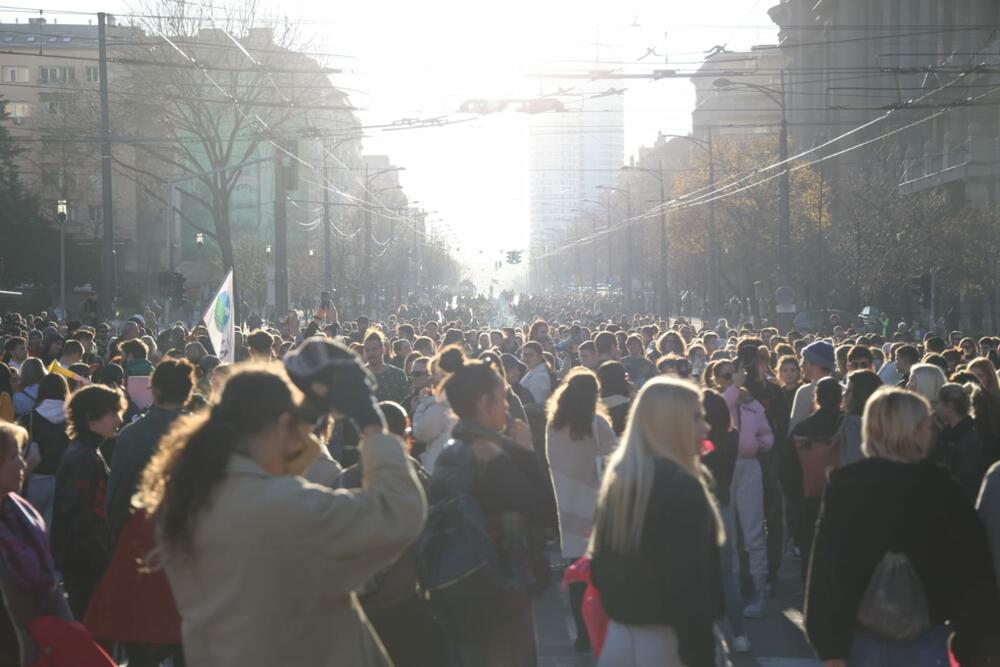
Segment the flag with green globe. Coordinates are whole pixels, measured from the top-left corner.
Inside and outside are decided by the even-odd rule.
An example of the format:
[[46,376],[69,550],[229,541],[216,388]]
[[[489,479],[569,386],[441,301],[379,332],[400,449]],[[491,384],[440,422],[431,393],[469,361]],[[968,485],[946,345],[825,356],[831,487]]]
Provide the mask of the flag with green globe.
[[210,303],[203,318],[204,323],[217,355],[223,363],[235,363],[234,345],[235,347],[234,333],[233,274],[230,270],[214,298]]

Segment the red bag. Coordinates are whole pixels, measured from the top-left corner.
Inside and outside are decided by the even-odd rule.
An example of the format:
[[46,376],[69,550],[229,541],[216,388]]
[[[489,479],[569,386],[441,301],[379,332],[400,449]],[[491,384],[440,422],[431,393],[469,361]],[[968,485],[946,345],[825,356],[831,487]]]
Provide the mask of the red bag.
[[153,528],[144,511],[138,509],[129,518],[121,532],[111,561],[89,602],[83,622],[95,638],[110,642],[130,642],[163,645],[181,644],[181,620],[164,570],[149,571],[140,566],[155,547]]
[[581,610],[595,656],[599,657],[605,640],[608,626],[608,618],[603,608],[599,591],[593,585],[590,575],[590,557],[582,557],[575,562],[565,571],[562,583],[564,588],[570,583],[579,582],[587,584],[581,606]]
[[68,621],[52,616],[34,618],[26,624],[28,633],[38,646],[39,651],[37,659],[28,667],[116,667],[116,663],[94,640],[83,625],[77,622]]

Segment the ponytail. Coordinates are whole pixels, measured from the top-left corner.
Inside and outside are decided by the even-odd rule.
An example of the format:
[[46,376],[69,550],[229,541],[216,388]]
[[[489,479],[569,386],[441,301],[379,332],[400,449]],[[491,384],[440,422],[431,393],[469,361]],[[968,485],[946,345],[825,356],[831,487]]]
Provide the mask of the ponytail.
[[296,411],[301,396],[282,373],[273,369],[252,367],[236,373],[226,382],[219,401],[209,412],[180,418],[161,441],[158,450],[143,473],[140,495],[141,504],[162,531],[163,538],[172,549],[181,553],[191,551],[195,520],[199,512],[207,505],[215,488],[224,477],[228,461],[245,437],[261,431],[285,413]]

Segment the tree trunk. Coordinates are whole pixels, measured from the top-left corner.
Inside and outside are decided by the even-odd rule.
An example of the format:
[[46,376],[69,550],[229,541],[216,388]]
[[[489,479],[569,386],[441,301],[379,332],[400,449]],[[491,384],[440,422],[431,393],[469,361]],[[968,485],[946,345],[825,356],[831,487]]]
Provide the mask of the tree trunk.
[[239,277],[234,269],[234,253],[229,206],[229,194],[219,191],[213,192],[215,229],[217,242],[221,253],[223,266],[223,277],[231,270],[234,270],[232,299],[234,322],[239,322],[245,314],[240,312],[240,298]]

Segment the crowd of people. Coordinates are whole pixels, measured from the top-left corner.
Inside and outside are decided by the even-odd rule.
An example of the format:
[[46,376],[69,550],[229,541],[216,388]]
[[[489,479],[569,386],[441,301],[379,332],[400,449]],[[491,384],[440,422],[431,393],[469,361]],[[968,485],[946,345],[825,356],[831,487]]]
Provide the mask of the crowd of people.
[[585,302],[506,297],[403,306],[382,320],[339,321],[334,308],[300,325],[298,318],[236,329],[234,363],[220,361],[204,325],[158,324],[151,310],[118,324],[58,321],[47,313],[3,315],[0,372],[0,664],[31,665],[70,637],[90,647],[100,664],[212,666],[361,665],[492,667],[536,665],[533,601],[568,571],[588,573],[566,586],[578,653],[595,653],[600,667],[659,665],[713,667],[753,648],[753,620],[770,614],[781,567],[801,572],[805,637],[826,665],[1000,665],[1000,339],[887,328],[872,334],[834,321],[825,333],[810,333],[634,314],[610,317]]

